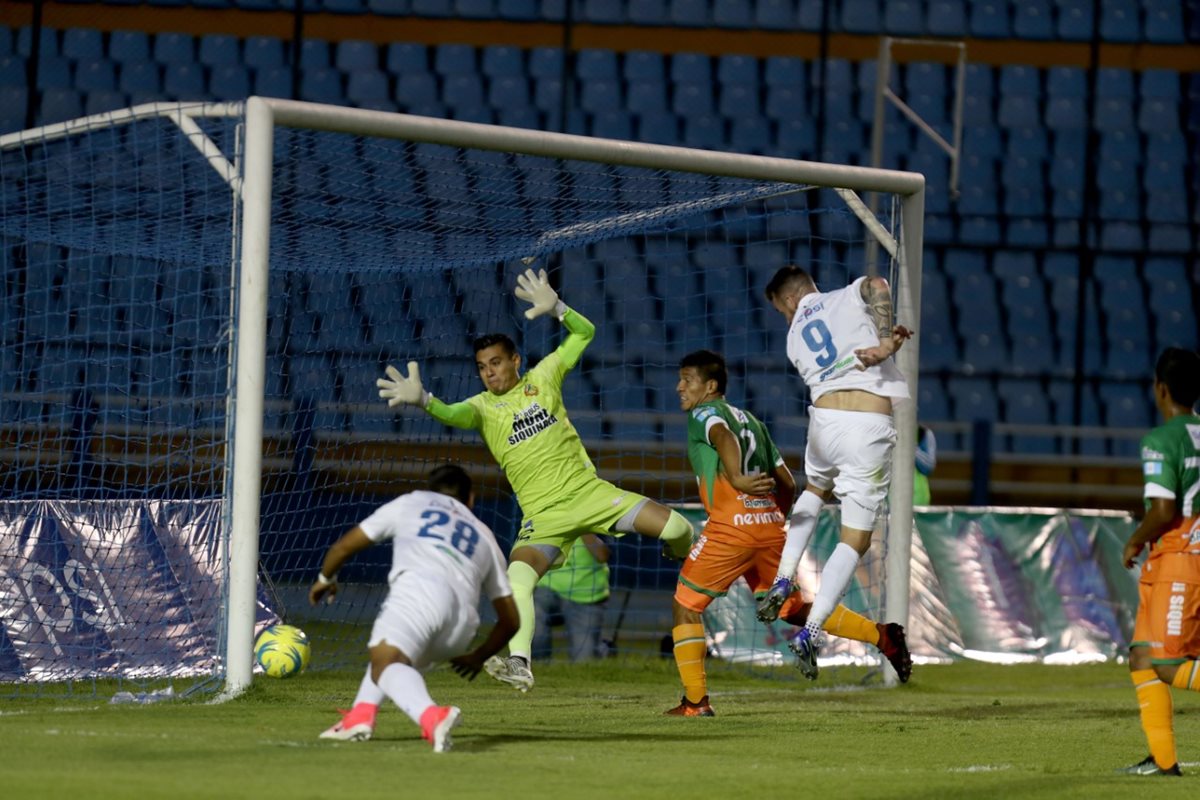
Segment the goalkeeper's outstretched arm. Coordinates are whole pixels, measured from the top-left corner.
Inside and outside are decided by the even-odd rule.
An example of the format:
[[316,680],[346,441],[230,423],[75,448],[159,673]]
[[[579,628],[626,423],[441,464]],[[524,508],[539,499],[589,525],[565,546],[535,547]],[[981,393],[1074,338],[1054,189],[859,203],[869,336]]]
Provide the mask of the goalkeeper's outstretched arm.
[[515,292],[518,298],[530,303],[532,307],[525,311],[526,318],[531,319],[546,313],[554,313],[567,329],[568,335],[556,350],[564,369],[571,369],[577,364],[587,346],[595,336],[595,326],[591,321],[566,305],[550,285],[545,270],[536,272],[528,268],[523,275],[518,276],[518,287]]
[[376,383],[379,390],[379,396],[388,401],[389,408],[399,405],[408,405],[419,406],[436,419],[443,423],[454,427],[471,429],[479,427],[479,417],[475,408],[466,402],[446,404],[425,390],[421,382],[419,368],[416,362],[410,361],[408,365],[409,375],[405,376],[394,366],[388,365],[385,370],[387,377],[378,379]]

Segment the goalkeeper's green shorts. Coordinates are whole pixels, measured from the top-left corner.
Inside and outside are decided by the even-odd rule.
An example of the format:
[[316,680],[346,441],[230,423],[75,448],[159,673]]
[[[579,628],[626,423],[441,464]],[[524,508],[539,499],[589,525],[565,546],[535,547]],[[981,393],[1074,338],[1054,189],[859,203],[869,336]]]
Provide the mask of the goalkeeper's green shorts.
[[596,478],[584,484],[559,504],[524,518],[512,549],[533,545],[550,545],[565,553],[579,536],[589,533],[598,533],[620,536],[624,533],[612,530],[618,521],[632,509],[647,499],[642,495],[624,490],[603,479]]

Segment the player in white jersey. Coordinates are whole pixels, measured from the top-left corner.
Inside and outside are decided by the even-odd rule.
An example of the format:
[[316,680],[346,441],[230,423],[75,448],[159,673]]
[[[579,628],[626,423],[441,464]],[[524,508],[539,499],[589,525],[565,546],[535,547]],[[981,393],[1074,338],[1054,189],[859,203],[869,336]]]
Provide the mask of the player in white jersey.
[[[335,542],[326,553],[320,573],[310,589],[310,603],[331,602],[337,592],[336,573],[351,556],[378,542],[393,540],[393,560],[388,591],[369,638],[370,663],[352,708],[339,722],[321,734],[320,738],[359,741],[371,738],[377,710],[385,695],[418,725],[437,753],[451,748],[450,731],[459,723],[460,708],[436,705],[428,693],[422,673],[432,665],[447,660],[458,675],[473,680],[488,659],[499,651],[519,628],[519,617],[506,572],[506,562],[491,530],[470,512],[473,496],[470,477],[460,467],[445,464],[430,473],[427,490],[411,492],[385,504]],[[475,650],[464,652],[475,636],[479,622],[478,609],[481,589],[491,600],[498,619],[487,638]]]
[[807,486],[792,508],[784,551],[776,580],[758,606],[758,619],[772,622],[794,587],[796,568],[816,524],[821,507],[835,496],[842,502],[840,541],[822,570],[820,585],[803,632],[790,644],[814,678],[821,628],[846,590],[862,555],[868,550],[878,511],[888,491],[896,432],[892,417],[892,400],[909,398],[906,382],[891,358],[912,332],[894,324],[890,289],[884,278],[861,278],[842,289],[822,294],[808,273],[797,266],[781,267],[765,288],[766,298],[788,321],[787,355],[808,386],[812,401],[805,459]]

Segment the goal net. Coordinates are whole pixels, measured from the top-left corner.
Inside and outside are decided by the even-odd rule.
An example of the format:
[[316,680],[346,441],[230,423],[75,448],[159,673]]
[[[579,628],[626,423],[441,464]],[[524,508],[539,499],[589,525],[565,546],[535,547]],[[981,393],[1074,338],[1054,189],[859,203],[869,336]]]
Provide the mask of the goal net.
[[[566,407],[602,477],[660,501],[686,506],[698,497],[686,456],[686,420],[674,391],[679,357],[702,347],[722,352],[730,366],[729,400],[764,419],[801,483],[806,420],[803,384],[786,362],[784,322],[761,297],[776,268],[794,262],[810,269],[823,289],[844,285],[867,271],[867,241],[881,242],[879,271],[894,278],[900,321],[913,321],[919,292],[921,178],[908,174],[599,140],[283,101],[254,100],[234,106],[154,106],[0,138],[3,285],[3,430],[11,453],[0,512],[0,682],[155,681],[208,675],[236,691],[249,682],[253,629],[279,617],[304,628],[314,642],[313,669],[358,665],[387,580],[388,547],[370,549],[343,569],[337,603],[311,610],[305,596],[327,546],[384,501],[420,486],[431,467],[448,461],[465,465],[477,483],[477,513],[508,546],[522,517],[509,488],[475,432],[446,428],[419,411],[389,411],[374,386],[386,365],[418,361],[427,389],[448,402],[480,392],[470,342],[481,333],[506,333],[516,342],[526,369],[554,349],[565,333],[553,319],[525,320],[512,292],[526,257],[547,270],[565,302],[596,323],[596,337],[563,385]],[[657,656],[670,629],[670,600],[678,567],[632,535],[613,544],[604,634],[619,652]],[[878,619],[906,618],[911,469],[897,469],[888,529],[864,562],[846,604]],[[736,587],[706,618],[714,654],[743,663],[782,663],[786,626],[756,624],[744,587]],[[804,560],[807,592],[836,540],[836,522],[826,522]],[[901,412],[897,464],[912,464],[912,413]],[[837,643],[824,654],[834,663],[864,663],[872,653]],[[886,193],[877,218],[858,199],[866,190]],[[916,347],[904,348],[900,366],[915,379]]]

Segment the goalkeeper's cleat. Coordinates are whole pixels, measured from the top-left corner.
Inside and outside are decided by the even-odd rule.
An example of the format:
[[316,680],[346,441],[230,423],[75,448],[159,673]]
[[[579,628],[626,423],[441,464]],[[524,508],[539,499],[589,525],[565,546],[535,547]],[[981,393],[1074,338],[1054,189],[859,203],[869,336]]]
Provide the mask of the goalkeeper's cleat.
[[905,628],[897,623],[876,623],[879,634],[878,648],[894,669],[901,683],[906,683],[911,675],[913,664],[906,640]]
[[1144,760],[1135,764],[1125,767],[1117,769],[1116,773],[1121,774],[1139,776],[1183,776],[1178,763],[1168,768],[1164,769],[1159,767],[1152,756],[1147,756]]
[[453,746],[451,734],[452,729],[458,725],[461,715],[461,710],[454,706],[431,706],[421,716],[422,737],[431,742],[435,753],[449,752]]
[[670,716],[693,717],[714,717],[715,713],[709,702],[709,698],[706,693],[698,702],[694,703],[687,700],[686,695],[682,697],[679,705],[664,712],[664,715]]
[[761,622],[768,623],[774,622],[777,618],[783,605],[792,592],[792,583],[787,577],[778,577],[765,595],[759,600],[756,610],[757,619]]
[[789,640],[789,648],[797,657],[797,666],[805,677],[810,680],[817,680],[819,669],[817,659],[819,651],[819,644],[812,633],[806,628],[802,628]]
[[357,703],[352,710],[342,712],[342,719],[319,735],[320,739],[340,741],[367,741],[372,737],[378,706],[367,703]]
[[529,691],[534,686],[534,678],[527,660],[519,656],[510,656],[505,659],[494,655],[486,661],[484,667],[490,676],[524,693]]

